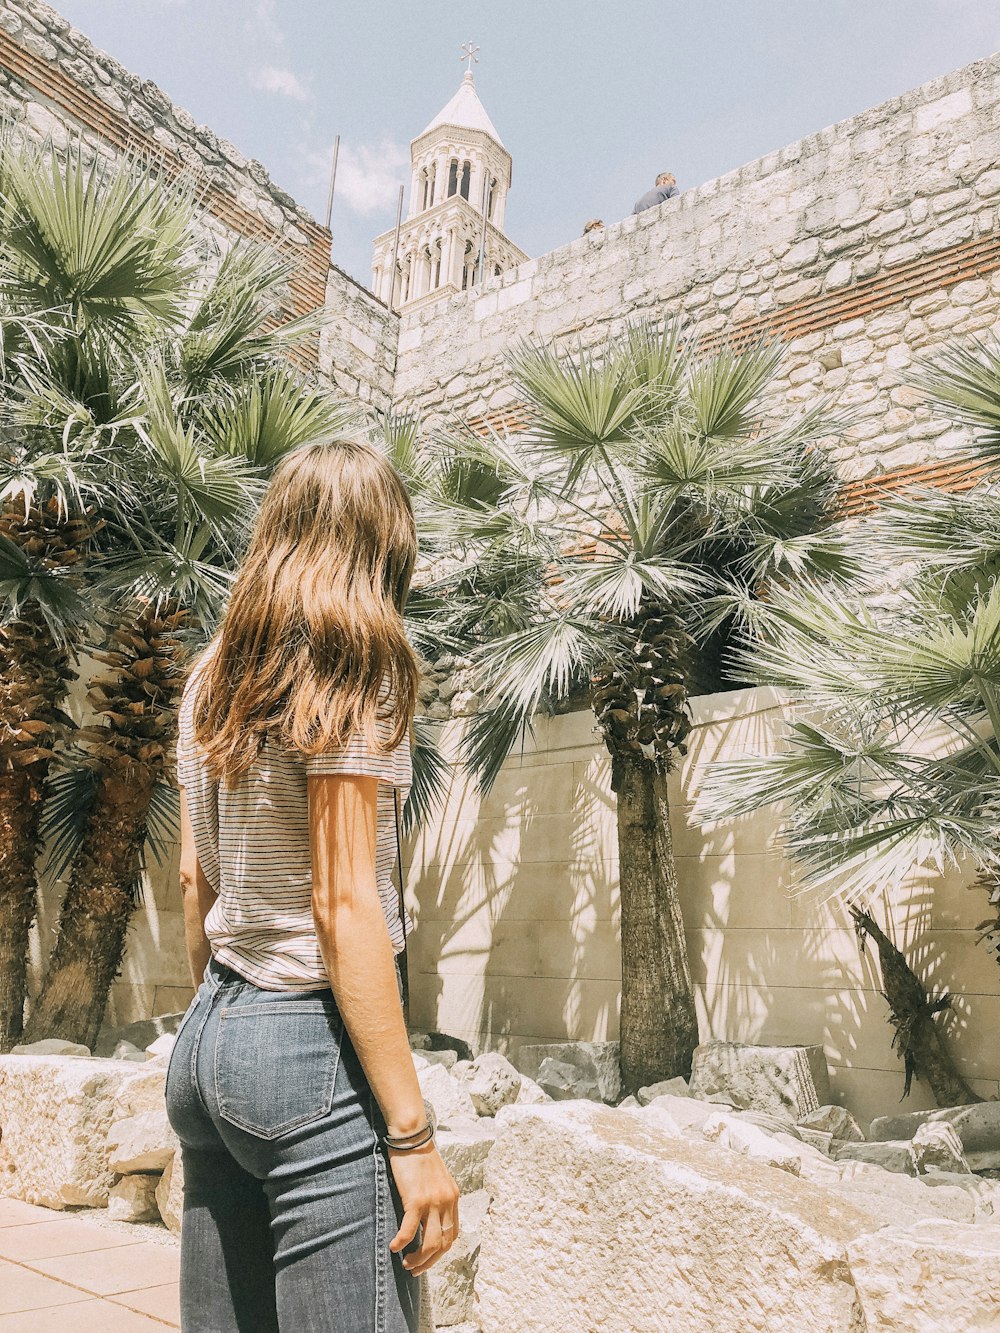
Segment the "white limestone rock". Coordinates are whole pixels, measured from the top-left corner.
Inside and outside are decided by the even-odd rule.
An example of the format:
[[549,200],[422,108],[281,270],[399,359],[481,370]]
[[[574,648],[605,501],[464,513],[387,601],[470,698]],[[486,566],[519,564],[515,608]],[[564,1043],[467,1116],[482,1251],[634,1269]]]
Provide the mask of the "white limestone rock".
[[465,1086],[440,1064],[432,1063],[423,1063],[417,1067],[417,1075],[423,1097],[432,1104],[439,1125],[444,1127],[475,1118],[477,1114],[475,1106]]
[[146,1052],[137,1048],[131,1043],[127,1041],[119,1041],[111,1053],[111,1058],[126,1060],[134,1062],[146,1062],[148,1057]]
[[800,1125],[796,1127],[799,1139],[803,1142],[830,1157],[835,1137],[831,1133]]
[[600,1089],[596,1079],[592,1078],[577,1066],[553,1057],[547,1057],[541,1061],[538,1071],[538,1084],[547,1095],[553,1100],[576,1100],[583,1099],[600,1102]]
[[142,1222],[157,1221],[160,1216],[155,1193],[161,1177],[157,1174],[133,1174],[124,1176],[110,1188],[108,1203],[108,1216],[116,1220],[131,1222]]
[[514,1104],[544,1104],[553,1100],[549,1094],[544,1091],[539,1084],[524,1074],[520,1075],[520,1086]]
[[161,1112],[165,1110],[165,1093],[166,1069],[150,1068],[148,1062],[140,1072],[132,1072],[129,1077],[123,1080],[116,1093],[114,1104],[114,1122],[147,1112]]
[[647,1104],[647,1109],[658,1107],[668,1112],[681,1130],[701,1139],[702,1129],[707,1120],[727,1109],[715,1104],[690,1097],[678,1097],[668,1094],[662,1094]]
[[740,1120],[734,1115],[715,1113],[702,1127],[703,1137],[733,1152],[797,1176],[801,1173],[801,1158],[797,1153],[791,1152],[777,1142],[776,1136],[747,1121]]
[[113,1055],[118,1046],[127,1045],[134,1050],[143,1051],[163,1033],[176,1033],[185,1015],[184,1011],[140,1020],[119,1028],[106,1028],[99,1034],[94,1053],[103,1056]]
[[110,1169],[117,1173],[125,1174],[163,1171],[179,1145],[167,1118],[166,1110],[143,1112],[115,1122],[108,1131],[107,1144]]
[[564,1333],[568,1330],[604,1329],[618,1333],[648,1333],[655,1329],[683,1329],[683,1333],[804,1333],[847,1333],[857,1301],[844,1264],[846,1245],[873,1225],[867,1213],[793,1176],[655,1127],[650,1107],[621,1112],[583,1101],[540,1107],[506,1107],[497,1115],[498,1141],[488,1160],[485,1183],[492,1200],[484,1220],[476,1289],[482,1333]]
[[171,1232],[180,1235],[183,1206],[183,1167],[181,1154],[178,1150],[171,1158],[158,1182],[155,1192],[155,1198],[160,1217]]
[[767,1112],[788,1112],[795,1122],[829,1101],[829,1075],[824,1052],[821,1046],[764,1046],[734,1042],[712,1041],[698,1045],[694,1053],[689,1090],[692,1097],[705,1098],[717,1094],[729,1096],[739,1109]]
[[445,1050],[437,1051],[429,1049],[419,1051],[420,1057],[427,1064],[438,1064],[452,1071],[458,1060],[457,1053],[452,1050]]
[[953,1126],[946,1122],[926,1122],[918,1128],[909,1146],[909,1150],[915,1174],[925,1174],[928,1170],[933,1169],[960,1174],[970,1174],[970,1167],[963,1154],[962,1142]]
[[117,1090],[134,1072],[132,1065],[119,1061],[56,1056],[0,1055],[0,1194],[55,1209],[71,1206],[104,1207],[113,1183],[113,1172],[108,1163],[106,1142]]
[[888,1171],[872,1164],[860,1162],[829,1163],[839,1174],[839,1180],[824,1179],[819,1182],[838,1195],[870,1210],[879,1225],[897,1225],[908,1226],[925,1219],[943,1219],[965,1223],[972,1223],[981,1211],[973,1193],[943,1185],[929,1186],[926,1177],[917,1178]]
[[799,1127],[829,1133],[833,1138],[847,1141],[864,1142],[866,1136],[855,1118],[846,1108],[836,1105],[824,1105],[800,1118],[797,1123]]
[[965,1155],[1000,1151],[1000,1101],[988,1101],[970,1105],[909,1113],[904,1115],[878,1118],[871,1123],[869,1138],[874,1141],[911,1140],[920,1126],[926,1123],[948,1123],[955,1129],[962,1142]]
[[452,1246],[428,1273],[436,1328],[450,1328],[472,1319],[475,1313],[474,1300],[474,1287],[480,1248],[480,1227],[489,1203],[489,1197],[484,1188],[461,1198],[459,1205],[459,1233]]
[[145,1047],[147,1059],[152,1059],[165,1056],[169,1057],[177,1037],[171,1033],[163,1033]]
[[853,1161],[865,1163],[879,1167],[886,1171],[908,1175],[916,1175],[916,1169],[908,1142],[866,1142],[862,1143],[841,1141],[834,1141],[831,1147],[831,1156],[836,1161]]
[[485,1052],[474,1059],[462,1080],[479,1115],[494,1116],[502,1106],[515,1102],[521,1087],[521,1075],[511,1062],[499,1052]]
[[853,1240],[848,1246],[848,1263],[870,1333],[972,1333],[1000,1327],[1000,1226],[971,1226],[945,1221],[923,1221],[909,1228],[891,1226]]
[[620,1049],[618,1041],[567,1041],[521,1046],[515,1057],[515,1063],[520,1072],[533,1079],[554,1096],[559,1096],[548,1084],[542,1073],[542,1063],[548,1059],[572,1067],[578,1072],[572,1077],[563,1070],[557,1071],[557,1086],[561,1087],[564,1081],[579,1088],[593,1086],[596,1091],[569,1093],[569,1096],[593,1096],[608,1104],[615,1104],[621,1096],[621,1082],[619,1062]]
[[688,1084],[684,1078],[679,1076],[641,1087],[637,1090],[636,1099],[640,1105],[646,1105],[656,1098],[665,1095],[680,1097],[690,1096]]
[[757,1111],[733,1110],[731,1114],[736,1119],[756,1126],[765,1132],[772,1135],[784,1135],[796,1140],[801,1140],[801,1134],[789,1115],[779,1112],[766,1113]]
[[473,1193],[483,1188],[484,1165],[496,1138],[495,1122],[482,1118],[476,1121],[437,1131],[435,1139],[439,1151],[462,1195]]
[[85,1045],[57,1038],[48,1038],[25,1044],[18,1044],[12,1047],[10,1054],[41,1056],[48,1055],[91,1058],[91,1049]]

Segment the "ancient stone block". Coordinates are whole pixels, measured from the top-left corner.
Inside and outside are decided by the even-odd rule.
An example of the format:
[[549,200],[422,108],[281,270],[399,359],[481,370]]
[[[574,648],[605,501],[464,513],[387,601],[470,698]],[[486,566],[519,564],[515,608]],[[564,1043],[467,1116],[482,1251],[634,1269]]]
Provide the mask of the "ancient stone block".
[[871,1124],[869,1138],[875,1141],[912,1139],[920,1126],[926,1123],[941,1122],[951,1124],[958,1134],[965,1154],[1000,1150],[1000,1102],[993,1101],[951,1108],[941,1108],[875,1119]]
[[675,1077],[667,1080],[662,1080],[656,1083],[639,1088],[636,1096],[639,1105],[647,1105],[656,1098],[663,1096],[686,1097],[690,1095],[687,1081],[681,1077]]
[[497,1052],[484,1052],[473,1061],[463,1080],[478,1114],[485,1116],[494,1116],[502,1106],[516,1101],[521,1085],[521,1075],[506,1057]]
[[162,1068],[150,1068],[147,1061],[139,1072],[130,1071],[130,1076],[121,1082],[115,1096],[113,1122],[126,1119],[147,1112],[162,1112],[165,1108],[165,1090],[166,1070]]
[[835,1142],[831,1148],[831,1156],[838,1161],[857,1161],[877,1166],[886,1171],[914,1175],[916,1171],[909,1143],[905,1141],[885,1141],[881,1142]]
[[970,1168],[963,1154],[962,1142],[953,1126],[945,1122],[926,1122],[919,1127],[910,1143],[910,1154],[916,1174],[926,1174],[929,1169],[961,1174],[969,1174]]
[[117,1220],[132,1222],[145,1222],[158,1220],[160,1216],[155,1196],[160,1180],[160,1174],[133,1174],[124,1176],[112,1186],[109,1192],[108,1215]]
[[87,1046],[55,1038],[49,1038],[26,1044],[19,1044],[12,1047],[10,1054],[43,1056],[47,1055],[69,1057],[91,1057],[91,1051]]
[[1000,1327],[1000,1288],[995,1277],[1000,1268],[1000,1226],[974,1226],[944,1221],[923,1221],[907,1229],[891,1226],[854,1240],[848,1246],[848,1263],[869,1329],[885,1333],[961,1333]]
[[164,1170],[178,1146],[177,1140],[169,1123],[165,1110],[154,1110],[140,1113],[115,1122],[110,1127],[106,1138],[110,1169],[121,1174],[156,1172]]
[[423,1097],[433,1105],[438,1124],[444,1126],[475,1118],[477,1114],[475,1106],[464,1084],[455,1078],[442,1065],[426,1064],[416,1070]]
[[795,1121],[829,1100],[829,1074],[823,1049],[818,1046],[762,1046],[731,1042],[715,1041],[701,1044],[694,1053],[690,1085],[692,1097],[703,1098],[716,1093],[725,1093],[741,1109],[789,1111]]
[[495,1141],[496,1130],[494,1121],[482,1119],[477,1121],[438,1131],[436,1135],[437,1148],[463,1195],[483,1188],[483,1171],[487,1156]]
[[107,1159],[106,1140],[118,1087],[134,1073],[134,1066],[118,1061],[51,1056],[5,1055],[0,1056],[0,1194],[56,1209],[70,1205],[105,1206],[114,1176]]
[[459,1204],[459,1233],[452,1246],[428,1274],[436,1328],[450,1328],[474,1317],[474,1286],[480,1249],[480,1227],[489,1203],[489,1195],[482,1189],[462,1197]]
[[869,1214],[802,1180],[644,1121],[653,1107],[624,1113],[600,1106],[578,1103],[532,1108],[506,1107],[498,1115],[499,1140],[488,1161],[485,1185],[493,1197],[484,1220],[477,1281],[478,1317],[483,1333],[508,1333],[513,1329],[542,1333],[604,1328],[626,1333],[675,1328],[686,1333],[714,1333],[731,1329],[754,1333],[847,1333],[856,1299],[844,1265],[845,1246],[872,1226]]
[[832,1135],[835,1139],[860,1142],[865,1141],[865,1135],[857,1121],[846,1108],[836,1105],[824,1105],[798,1119],[798,1126],[826,1132]]
[[176,1234],[180,1234],[183,1205],[183,1165],[181,1153],[177,1152],[169,1161],[156,1187],[155,1198],[160,1215],[167,1228]]
[[[519,1070],[537,1081],[546,1091],[556,1095],[540,1075],[542,1062],[549,1059],[574,1068],[577,1072],[574,1077],[559,1075],[555,1086],[561,1089],[566,1086],[565,1096],[595,1096],[594,1092],[569,1092],[568,1087],[575,1086],[582,1089],[591,1083],[596,1091],[596,1097],[607,1103],[614,1103],[621,1095],[621,1084],[619,1062],[619,1044],[615,1041],[603,1042],[568,1041],[522,1046],[515,1057],[515,1062]],[[550,1073],[559,1073],[550,1067]]]

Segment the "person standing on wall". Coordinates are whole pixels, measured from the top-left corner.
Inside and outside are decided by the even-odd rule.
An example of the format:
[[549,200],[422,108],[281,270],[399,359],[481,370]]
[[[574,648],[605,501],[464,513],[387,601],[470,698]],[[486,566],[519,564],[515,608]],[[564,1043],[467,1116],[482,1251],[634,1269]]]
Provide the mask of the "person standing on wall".
[[414,1333],[421,1321],[423,1275],[457,1238],[459,1192],[434,1143],[434,1116],[421,1096],[404,1023],[398,960],[405,928],[393,882],[396,812],[411,783],[410,735],[419,669],[401,621],[417,551],[413,513],[403,483],[384,457],[364,443],[340,439],[297,449],[281,462],[269,484],[220,629],[193,666],[182,695],[177,753],[181,806],[181,871],[188,952],[198,991],[180,1025],[167,1072],[167,1112],[181,1145],[184,1185],[181,1242],[181,1313],[183,1333],[356,1333],[362,1329]]
[[654,188],[643,194],[636,202],[633,209],[633,214],[637,214],[649,208],[658,206],[667,200],[678,195],[676,179],[672,173],[664,172],[657,176]]

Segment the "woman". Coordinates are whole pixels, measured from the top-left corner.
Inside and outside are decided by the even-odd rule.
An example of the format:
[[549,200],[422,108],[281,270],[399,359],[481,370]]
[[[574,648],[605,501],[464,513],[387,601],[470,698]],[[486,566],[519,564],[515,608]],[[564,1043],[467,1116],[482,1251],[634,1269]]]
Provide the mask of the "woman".
[[397,952],[405,939],[391,874],[396,850],[396,812],[411,779],[409,736],[417,689],[417,664],[400,619],[417,553],[413,513],[401,481],[382,455],[360,442],[342,440],[298,449],[279,464],[265,496],[219,632],[194,666],[181,701],[177,755],[182,817],[181,872],[188,948],[194,979],[204,978],[178,1032],[167,1075],[167,1113],[181,1143],[184,1178],[180,1306],[184,1333],[363,1333],[413,1333],[419,1320],[419,1281],[456,1238],[458,1190],[436,1148],[413,1065],[402,1010]]

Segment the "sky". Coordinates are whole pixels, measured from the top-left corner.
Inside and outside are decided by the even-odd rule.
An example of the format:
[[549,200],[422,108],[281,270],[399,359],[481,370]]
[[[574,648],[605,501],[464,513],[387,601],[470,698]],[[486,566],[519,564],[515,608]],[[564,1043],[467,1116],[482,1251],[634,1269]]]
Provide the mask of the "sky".
[[321,221],[324,215],[332,143],[338,132],[342,140],[332,221],[334,262],[366,285],[370,282],[371,239],[394,224],[397,187],[409,180],[409,144],[456,91],[462,76],[460,43],[472,40],[480,49],[476,89],[514,160],[505,231],[529,255],[539,255],[578,236],[587,218],[620,219],[661,170],[673,170],[683,191],[1000,48],[1000,4],[995,0],[491,0],[88,0],[56,0],[56,9],[126,67],[157,84],[179,105],[267,167],[273,179]]

